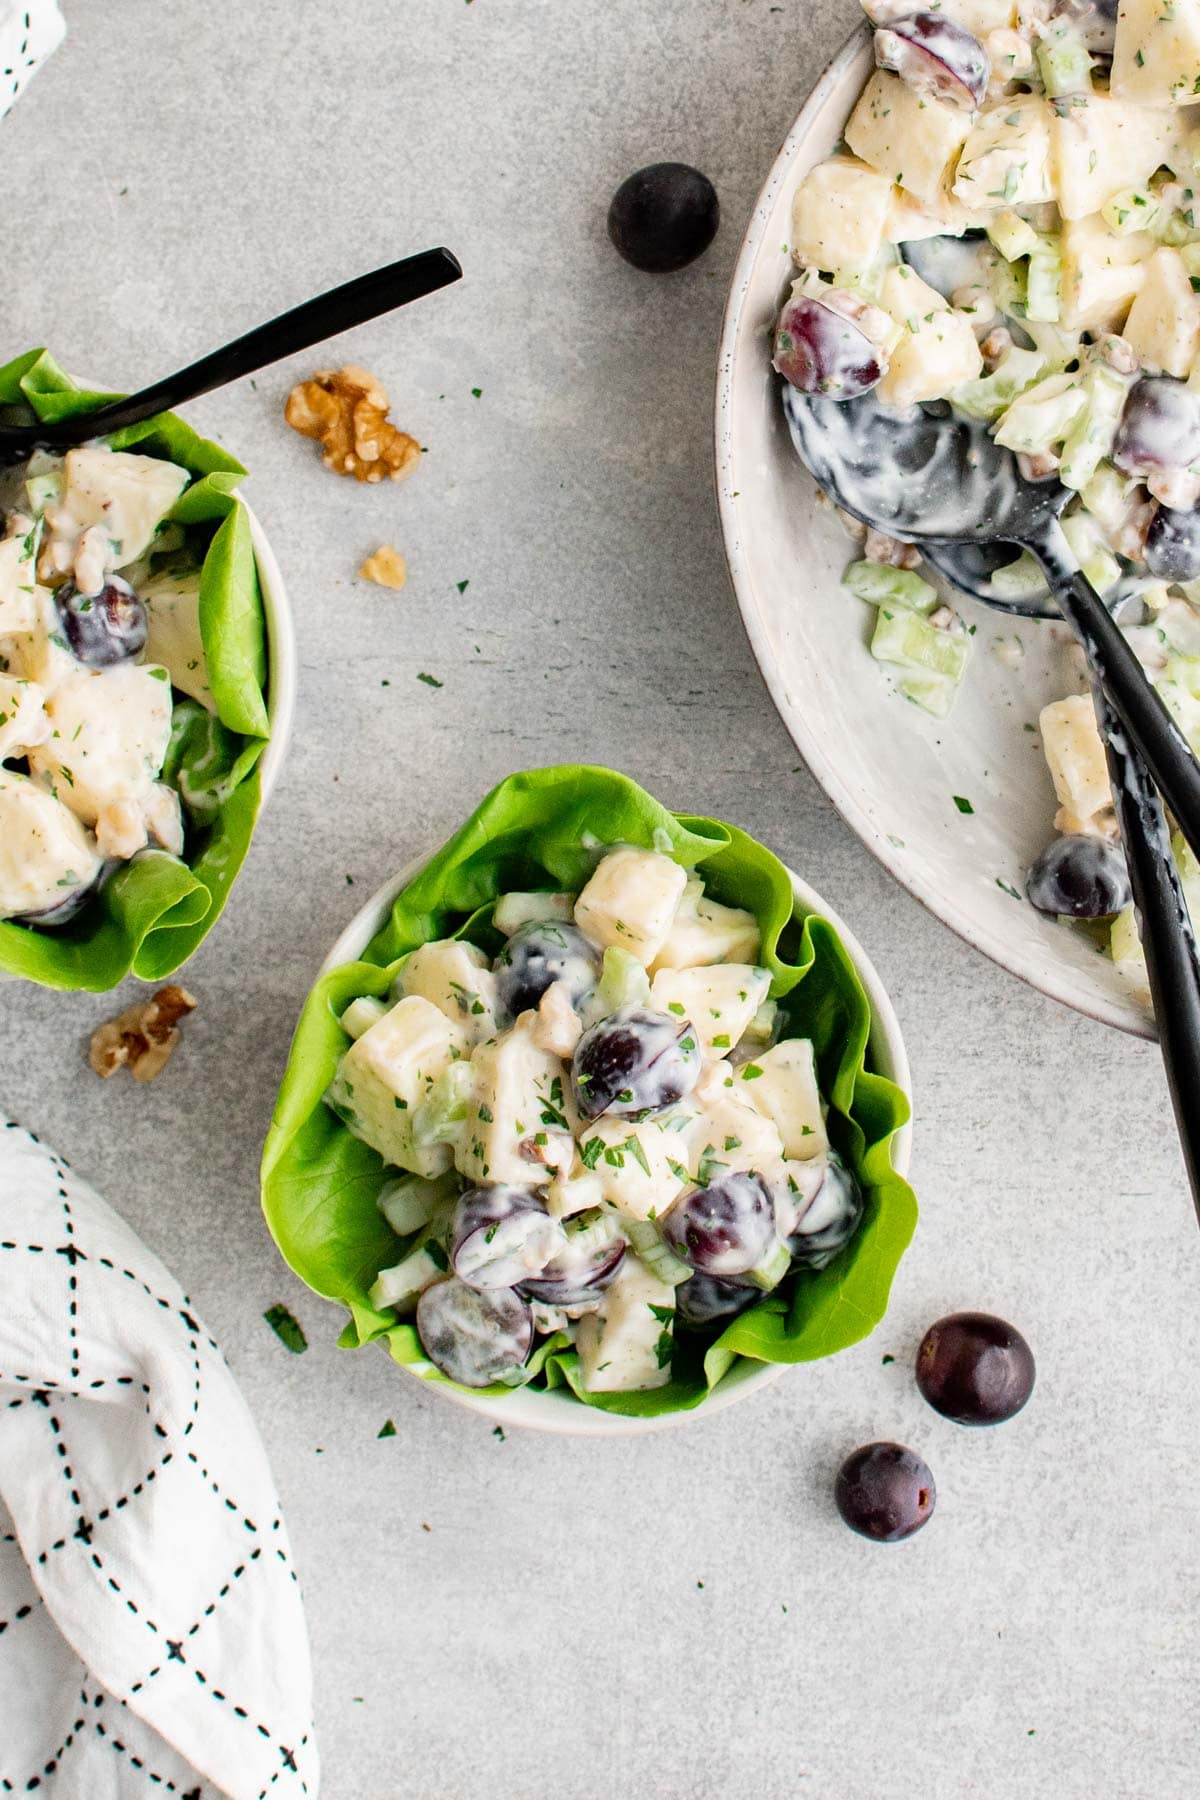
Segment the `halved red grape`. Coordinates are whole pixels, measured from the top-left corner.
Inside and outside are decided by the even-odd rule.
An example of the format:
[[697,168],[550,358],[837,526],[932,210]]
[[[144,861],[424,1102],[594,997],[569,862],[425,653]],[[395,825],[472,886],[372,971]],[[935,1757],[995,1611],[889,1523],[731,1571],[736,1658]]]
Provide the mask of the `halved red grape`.
[[1143,477],[1164,471],[1183,470],[1200,463],[1200,392],[1169,376],[1142,376],[1129,390],[1114,443],[1113,462],[1126,474]]
[[946,1316],[928,1329],[919,1347],[916,1362],[916,1383],[928,1403],[944,1416],[963,1425],[991,1425],[1008,1420],[1025,1407],[1035,1383],[1035,1363],[1031,1349],[1021,1333],[997,1316],[976,1312],[964,1312]]
[[814,1269],[826,1266],[853,1237],[861,1221],[865,1206],[865,1196],[856,1178],[835,1153],[831,1151],[823,1180],[787,1242],[794,1262]]
[[662,1219],[662,1233],[670,1248],[690,1267],[708,1275],[724,1278],[740,1275],[761,1264],[775,1240],[775,1216],[773,1198],[764,1180],[756,1173],[731,1171],[722,1175],[708,1185],[683,1193]]
[[532,1314],[528,1303],[511,1288],[495,1288],[481,1292],[450,1276],[426,1289],[418,1300],[416,1316],[417,1332],[426,1355],[448,1378],[466,1387],[483,1388],[510,1375],[527,1361],[533,1340]]
[[1068,834],[1054,840],[1033,864],[1026,882],[1026,895],[1035,908],[1050,915],[1078,918],[1106,918],[1122,911],[1131,901],[1131,886],[1124,858],[1119,848],[1100,838],[1084,834]]
[[1182,511],[1160,505],[1151,520],[1145,541],[1143,556],[1150,573],[1160,579],[1170,581],[1191,581],[1200,575],[1200,510]]
[[851,400],[873,388],[882,379],[886,365],[880,349],[855,322],[814,297],[796,294],[785,303],[777,325],[774,344],[774,367],[793,386],[805,393],[820,394],[837,401]]
[[1068,20],[1077,28],[1087,49],[1097,55],[1111,57],[1114,49],[1118,8],[1118,0],[1057,0],[1052,17]]
[[860,1447],[845,1460],[835,1481],[835,1501],[843,1521],[859,1534],[880,1542],[898,1541],[910,1536],[926,1524],[936,1504],[936,1488],[929,1466],[913,1451],[894,1442],[880,1441]]
[[934,95],[964,109],[974,111],[985,99],[990,72],[990,60],[982,44],[962,25],[940,12],[922,12],[889,21],[874,32],[876,64],[897,74],[916,91]]
[[574,1252],[572,1238],[568,1232],[566,1245],[545,1267],[540,1275],[520,1282],[520,1291],[531,1299],[553,1306],[580,1306],[599,1300],[620,1269],[626,1254],[626,1241],[620,1237],[580,1255]]
[[565,922],[533,920],[518,928],[511,936],[495,963],[497,997],[502,1007],[511,1018],[525,1010],[537,1007],[545,991],[556,981],[565,980],[573,1003],[577,1003],[594,985],[600,974],[600,957],[578,927]]
[[524,1189],[499,1185],[466,1190],[457,1202],[454,1216],[451,1259],[457,1277],[477,1289],[508,1288],[542,1271],[564,1245],[563,1225],[549,1215],[536,1197]]
[[697,1272],[675,1289],[677,1321],[694,1330],[703,1330],[736,1317],[762,1296],[762,1288],[731,1280],[725,1280]]
[[108,667],[135,657],[145,645],[148,634],[148,622],[145,607],[129,585],[118,577],[112,575],[98,594],[82,595],[70,581],[56,591],[55,604],[65,637],[72,651],[80,661],[92,667]]
[[573,1084],[578,1111],[589,1120],[605,1113],[630,1116],[660,1111],[689,1094],[699,1075],[701,1064],[697,1033],[687,1020],[643,1008],[622,1008],[593,1026],[582,1035],[573,1058]]

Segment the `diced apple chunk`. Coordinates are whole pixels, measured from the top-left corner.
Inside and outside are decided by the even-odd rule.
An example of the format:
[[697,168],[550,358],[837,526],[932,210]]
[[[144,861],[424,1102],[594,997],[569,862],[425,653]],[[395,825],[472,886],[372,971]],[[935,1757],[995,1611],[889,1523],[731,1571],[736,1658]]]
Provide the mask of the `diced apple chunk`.
[[139,557],[149,545],[157,527],[192,479],[187,470],[162,459],[125,452],[114,452],[101,445],[86,445],[67,452],[64,464],[65,483],[62,500],[46,507],[47,523],[55,534],[75,536],[90,526],[102,524],[112,546],[111,566],[120,568]]
[[956,158],[970,130],[970,115],[964,110],[930,95],[924,95],[889,71],[877,70],[871,77],[846,126],[845,140],[856,156],[923,200],[933,200],[947,183]]
[[412,996],[402,999],[369,1028],[344,1052],[326,1100],[351,1131],[381,1155],[386,1163],[428,1177],[442,1173],[451,1166],[451,1151],[445,1144],[415,1144],[412,1118],[437,1079],[451,1062],[470,1054],[466,1034],[425,998]]
[[35,627],[37,609],[35,597],[36,578],[33,558],[26,553],[26,536],[11,535],[0,540],[0,639],[19,633],[31,632]]
[[37,684],[19,676],[0,673],[0,761],[22,755],[30,746],[45,741],[53,728],[44,710],[45,693]]
[[651,985],[651,1002],[657,1010],[674,1012],[691,1020],[706,1054],[724,1056],[735,1046],[769,992],[770,977],[767,971],[749,965],[729,963],[681,970],[663,969],[656,974]]
[[137,591],[146,608],[148,631],[145,653],[146,660],[158,663],[168,669],[173,686],[196,700],[213,714],[217,709],[212,695],[200,624],[200,571],[189,571],[172,575],[167,573],[151,576],[139,584]]
[[737,1089],[774,1124],[782,1140],[787,1158],[803,1160],[827,1153],[828,1143],[812,1045],[807,1039],[786,1039],[737,1071]]
[[663,1282],[630,1251],[605,1295],[602,1313],[585,1316],[579,1323],[576,1345],[585,1388],[590,1392],[639,1391],[665,1386],[671,1378],[672,1330],[675,1302],[675,1290]]
[[534,921],[556,921],[571,922],[574,914],[574,895],[562,892],[512,891],[498,898],[494,909],[493,922],[497,930],[506,936],[511,936],[521,925]]
[[1112,94],[1146,107],[1194,104],[1200,96],[1200,0],[1120,0],[1111,76]]
[[1122,333],[1145,368],[1180,378],[1186,378],[1200,348],[1200,298],[1194,293],[1186,267],[1175,249],[1161,248],[1148,261],[1142,286],[1133,301]]
[[540,1048],[535,1040],[536,1014],[521,1017],[514,1028],[496,1041],[484,1043],[474,1051],[475,1092],[455,1160],[460,1172],[472,1181],[532,1187],[551,1180],[552,1172],[569,1168],[575,1151],[571,1135],[578,1123],[562,1061]]
[[630,1218],[644,1220],[663,1215],[687,1181],[687,1130],[694,1115],[689,1110],[675,1109],[662,1117],[638,1121],[605,1115],[588,1125],[581,1144],[581,1158],[599,1182],[602,1201]]
[[1051,116],[1051,158],[1056,180],[1056,197],[1063,219],[1075,220],[1098,211],[1119,189],[1142,186],[1162,164],[1178,161],[1179,125],[1174,116],[1127,104],[1103,94],[1093,94],[1080,106],[1068,107]]
[[1146,261],[1158,246],[1147,233],[1113,234],[1097,213],[1082,219],[1064,222],[1062,234],[1062,264],[1061,327],[1069,331],[1121,329],[1132,301],[1144,281]]
[[768,1175],[781,1169],[785,1155],[782,1136],[775,1122],[754,1105],[737,1070],[729,1070],[727,1076],[731,1084],[706,1098],[700,1114],[688,1132],[688,1151],[693,1177],[702,1182],[710,1181],[723,1170],[754,1171]]
[[754,963],[759,956],[761,937],[755,916],[747,910],[726,906],[706,897],[702,879],[692,876],[688,881],[666,939],[652,965],[652,974],[664,968],[685,968],[722,962]]
[[1051,134],[1052,108],[1042,97],[1025,95],[1001,100],[982,109],[963,144],[953,185],[953,193],[964,205],[979,210],[992,210],[1040,203],[1054,198],[1051,164]]
[[593,943],[602,948],[612,946],[627,950],[647,967],[655,960],[667,938],[688,878],[684,869],[661,853],[626,845],[605,855],[578,897],[575,910],[575,923]]
[[862,272],[872,264],[881,248],[893,190],[891,178],[854,157],[837,156],[816,165],[803,179],[792,200],[792,253],[798,263],[828,271]]
[[495,1013],[495,979],[484,953],[474,945],[461,940],[439,940],[419,946],[411,953],[402,967],[397,984],[402,995],[421,995],[463,1029],[472,1043],[494,1035],[497,1029]]
[[1096,816],[1111,806],[1111,791],[1106,757],[1090,695],[1073,695],[1043,707],[1038,721],[1044,753],[1060,806],[1055,822],[1056,830],[1071,833],[1094,830]]
[[875,393],[883,404],[902,409],[920,401],[937,399],[980,374],[983,362],[972,326],[966,315],[951,310],[943,297],[921,280],[909,266],[902,264],[889,271],[884,281],[880,304],[905,330],[892,351],[889,366]]

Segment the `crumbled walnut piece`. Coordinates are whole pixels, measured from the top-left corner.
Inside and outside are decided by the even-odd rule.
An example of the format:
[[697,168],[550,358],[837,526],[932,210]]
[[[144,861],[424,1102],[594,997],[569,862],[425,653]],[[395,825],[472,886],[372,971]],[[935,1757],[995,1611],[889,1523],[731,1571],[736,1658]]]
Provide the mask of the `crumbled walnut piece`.
[[1013,345],[1012,334],[1004,326],[997,326],[983,339],[980,348],[985,365],[989,371],[993,370]]
[[1059,468],[1059,458],[1051,451],[1037,453],[1017,452],[1018,468],[1023,479],[1033,482],[1038,482],[1049,478]]
[[389,543],[381,546],[362,563],[359,572],[360,577],[382,586],[397,590],[405,585],[407,571],[404,559]]
[[319,371],[309,380],[296,385],[289,395],[285,409],[285,421],[298,432],[322,443],[324,465],[338,473],[353,475],[357,480],[374,483],[386,478],[399,479],[412,473],[421,458],[417,441],[388,421],[389,398],[383,386],[365,369],[351,365],[335,371]]
[[89,1060],[92,1071],[105,1080],[125,1064],[138,1082],[149,1081],[159,1074],[172,1054],[179,1037],[178,1023],[196,1007],[196,1000],[185,990],[173,984],[160,989],[149,1001],[136,1004],[95,1031],[90,1041]]
[[870,527],[866,534],[864,553],[867,559],[902,569],[915,569],[921,562],[920,552],[915,546]]

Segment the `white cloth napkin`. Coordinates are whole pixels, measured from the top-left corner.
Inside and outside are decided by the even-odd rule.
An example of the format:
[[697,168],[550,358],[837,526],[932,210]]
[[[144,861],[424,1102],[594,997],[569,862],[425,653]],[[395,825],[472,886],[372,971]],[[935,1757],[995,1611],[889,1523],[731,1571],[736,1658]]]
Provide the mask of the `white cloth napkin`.
[[57,1800],[139,1800],[151,1793],[183,1800],[300,1800],[319,1792],[306,1629],[286,1532],[261,1441],[227,1366],[176,1281],[114,1212],[29,1132],[0,1118],[0,1795],[40,1792]]
[[0,0],[0,119],[8,111],[29,81],[63,39],[67,27],[55,0]]

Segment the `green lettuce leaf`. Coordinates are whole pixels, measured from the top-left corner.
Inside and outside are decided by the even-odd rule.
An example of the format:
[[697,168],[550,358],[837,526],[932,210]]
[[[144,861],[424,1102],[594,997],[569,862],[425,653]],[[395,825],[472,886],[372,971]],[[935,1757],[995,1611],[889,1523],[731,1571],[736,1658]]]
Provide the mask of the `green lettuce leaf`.
[[351,998],[386,994],[401,958],[423,941],[459,934],[494,950],[489,908],[499,894],[510,889],[578,889],[589,875],[598,846],[624,842],[665,850],[687,868],[699,868],[713,897],[754,911],[763,933],[762,959],[787,1018],[787,1032],[813,1039],[832,1140],[863,1183],[868,1198],[863,1224],[852,1243],[821,1272],[795,1270],[777,1290],[731,1324],[711,1346],[680,1336],[668,1386],[645,1393],[589,1394],[581,1388],[575,1352],[556,1346],[539,1359],[528,1385],[570,1388],[584,1404],[645,1417],[697,1406],[721,1379],[736,1383],[761,1362],[804,1362],[828,1355],[865,1337],[884,1315],[893,1274],[915,1228],[916,1204],[910,1187],[892,1168],[890,1144],[909,1114],[904,1092],[869,1068],[870,1006],[846,950],[829,922],[797,908],[786,869],[770,852],[737,829],[712,819],[672,814],[631,781],[606,769],[571,765],[516,774],[496,788],[399,897],[360,961],[338,966],[319,980],[303,1008],[264,1151],[261,1196],[268,1225],[287,1263],[314,1291],[345,1306],[351,1316],[339,1342],[350,1348],[383,1338],[395,1359],[431,1381],[445,1380],[424,1358],[414,1327],[372,1307],[367,1293],[379,1269],[397,1261],[400,1245],[375,1204],[387,1175],[380,1157],[343,1128],[321,1099],[348,1041],[337,1020]]
[[[200,624],[220,738],[216,749],[193,728],[187,737],[191,702],[179,701],[167,776],[185,794],[192,788],[206,796],[197,807],[185,806],[186,840],[184,861],[153,850],[120,868],[71,924],[48,933],[11,921],[0,921],[0,970],[56,989],[108,990],[130,973],[149,981],[162,980],[190,956],[215,924],[249,847],[261,801],[258,766],[268,735],[265,624],[247,512],[234,490],[245,471],[239,462],[173,414],[163,414],[109,436],[111,447],[160,457],[186,467],[195,477],[169,516],[187,529],[203,558],[200,586]],[[117,396],[78,388],[46,351],[35,348],[0,368],[0,405],[20,407],[43,421],[84,413]],[[192,762],[204,765],[189,782]]]

